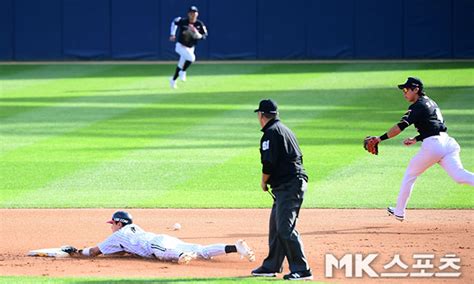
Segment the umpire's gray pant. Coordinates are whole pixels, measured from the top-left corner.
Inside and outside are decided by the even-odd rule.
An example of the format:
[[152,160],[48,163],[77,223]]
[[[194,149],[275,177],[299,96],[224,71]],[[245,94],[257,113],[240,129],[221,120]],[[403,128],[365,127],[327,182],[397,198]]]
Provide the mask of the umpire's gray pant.
[[276,198],[272,208],[269,225],[269,253],[261,266],[271,271],[279,272],[282,266],[285,257],[286,255],[289,265],[290,271],[293,272],[308,270],[309,268],[303,249],[303,244],[300,235],[295,229],[296,223],[303,199],[307,186],[306,180],[296,177],[290,181],[277,187],[273,188],[273,192]]

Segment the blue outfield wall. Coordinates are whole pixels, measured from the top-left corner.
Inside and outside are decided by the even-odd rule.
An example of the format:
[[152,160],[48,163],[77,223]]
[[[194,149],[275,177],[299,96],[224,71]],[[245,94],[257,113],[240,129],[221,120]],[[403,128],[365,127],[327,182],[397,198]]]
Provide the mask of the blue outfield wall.
[[62,20],[63,42],[63,58],[76,58],[85,59],[89,58],[98,59],[105,59],[111,57],[111,32],[112,28],[111,21],[111,6],[109,0],[63,0]]
[[36,1],[26,0],[13,0],[13,43],[12,41],[14,58],[15,60],[32,60],[36,59],[53,60],[63,57],[62,41],[62,20],[61,16],[62,12],[61,0]]
[[103,0],[0,0],[0,61],[27,60],[69,60],[73,59],[100,60],[161,60],[176,59],[174,44],[168,41],[171,20],[177,16],[185,16],[189,5],[196,5],[200,10],[199,18],[205,22],[209,31],[208,39],[199,43],[196,52],[198,59],[376,59],[431,58],[474,58],[474,0],[244,0],[232,1],[226,0]]

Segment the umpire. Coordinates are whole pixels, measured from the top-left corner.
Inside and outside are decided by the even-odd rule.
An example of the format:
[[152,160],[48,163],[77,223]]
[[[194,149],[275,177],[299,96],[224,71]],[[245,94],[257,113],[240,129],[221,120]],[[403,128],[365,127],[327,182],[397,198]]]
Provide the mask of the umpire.
[[269,251],[268,255],[260,267],[252,271],[252,276],[259,276],[274,277],[282,271],[282,266],[285,256],[289,262],[290,273],[283,276],[284,280],[304,280],[313,278],[303,250],[302,240],[295,228],[298,216],[303,200],[304,194],[307,188],[307,182],[308,178],[303,167],[302,154],[295,136],[291,130],[278,120],[277,104],[271,98],[259,102],[259,108],[254,111],[258,113],[258,119],[264,133],[261,139],[260,148],[262,168],[262,177],[261,186],[264,191],[268,191],[268,185],[271,186],[274,196],[274,201],[270,217],[269,228]]

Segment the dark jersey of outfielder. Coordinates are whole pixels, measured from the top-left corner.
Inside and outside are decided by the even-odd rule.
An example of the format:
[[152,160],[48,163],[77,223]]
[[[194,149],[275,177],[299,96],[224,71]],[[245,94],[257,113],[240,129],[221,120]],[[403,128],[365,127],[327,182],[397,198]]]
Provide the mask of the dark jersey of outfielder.
[[408,110],[402,118],[398,125],[401,130],[403,130],[410,125],[414,124],[419,134],[416,138],[417,141],[422,141],[422,140],[431,136],[437,135],[441,132],[446,132],[447,128],[444,123],[444,121],[440,110],[437,104],[433,100],[426,96],[421,96],[416,102],[409,106]]
[[202,36],[201,40],[207,38],[207,29],[202,21],[198,20],[197,19],[195,23],[191,24],[190,23],[188,18],[176,17],[172,23],[172,30],[171,34],[174,35],[173,32],[174,29],[177,28],[176,35],[178,42],[185,46],[190,47],[196,46],[199,40],[194,38],[188,33],[189,25],[193,25]]
[[262,128],[263,135],[260,142],[260,148],[262,168],[262,173],[270,175],[268,182],[273,189],[282,184],[289,181],[295,177],[303,177],[307,182],[308,178],[303,167],[303,161],[302,154],[295,136],[292,131],[277,119],[272,119]]

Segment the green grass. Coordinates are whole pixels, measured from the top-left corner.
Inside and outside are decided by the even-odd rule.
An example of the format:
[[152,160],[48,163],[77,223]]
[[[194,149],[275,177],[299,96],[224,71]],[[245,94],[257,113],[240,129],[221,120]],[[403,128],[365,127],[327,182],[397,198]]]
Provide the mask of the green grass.
[[[380,156],[371,156],[362,150],[362,139],[367,135],[380,135],[400,119],[408,105],[395,86],[411,75],[422,77],[428,93],[441,107],[451,135],[457,139],[462,148],[461,155],[465,168],[474,171],[474,63],[398,63],[325,64],[196,64],[189,69],[187,82],[179,84],[179,90],[169,90],[168,78],[175,65],[0,65],[0,207],[180,207],[270,207],[269,196],[259,190],[260,168],[258,146],[261,134],[254,110],[261,98],[274,98],[279,104],[282,121],[296,133],[304,154],[305,166],[310,177],[310,186],[305,202],[305,207],[380,208],[395,203],[404,170],[420,145],[409,148],[401,146],[402,138],[416,134],[412,126],[399,136],[383,143]],[[473,192],[471,187],[456,184],[439,166],[434,166],[419,178],[409,204],[410,208],[473,208]]]
[[[236,283],[250,284],[257,283],[280,283],[284,282],[283,280],[246,277],[226,278],[84,278],[68,278],[36,277],[10,276],[0,276],[0,283],[21,283],[25,284],[34,283],[74,283],[97,284],[113,283],[115,284],[144,283],[142,284],[161,283],[186,284],[193,283],[217,283],[221,284]],[[323,282],[314,282],[318,284]]]

